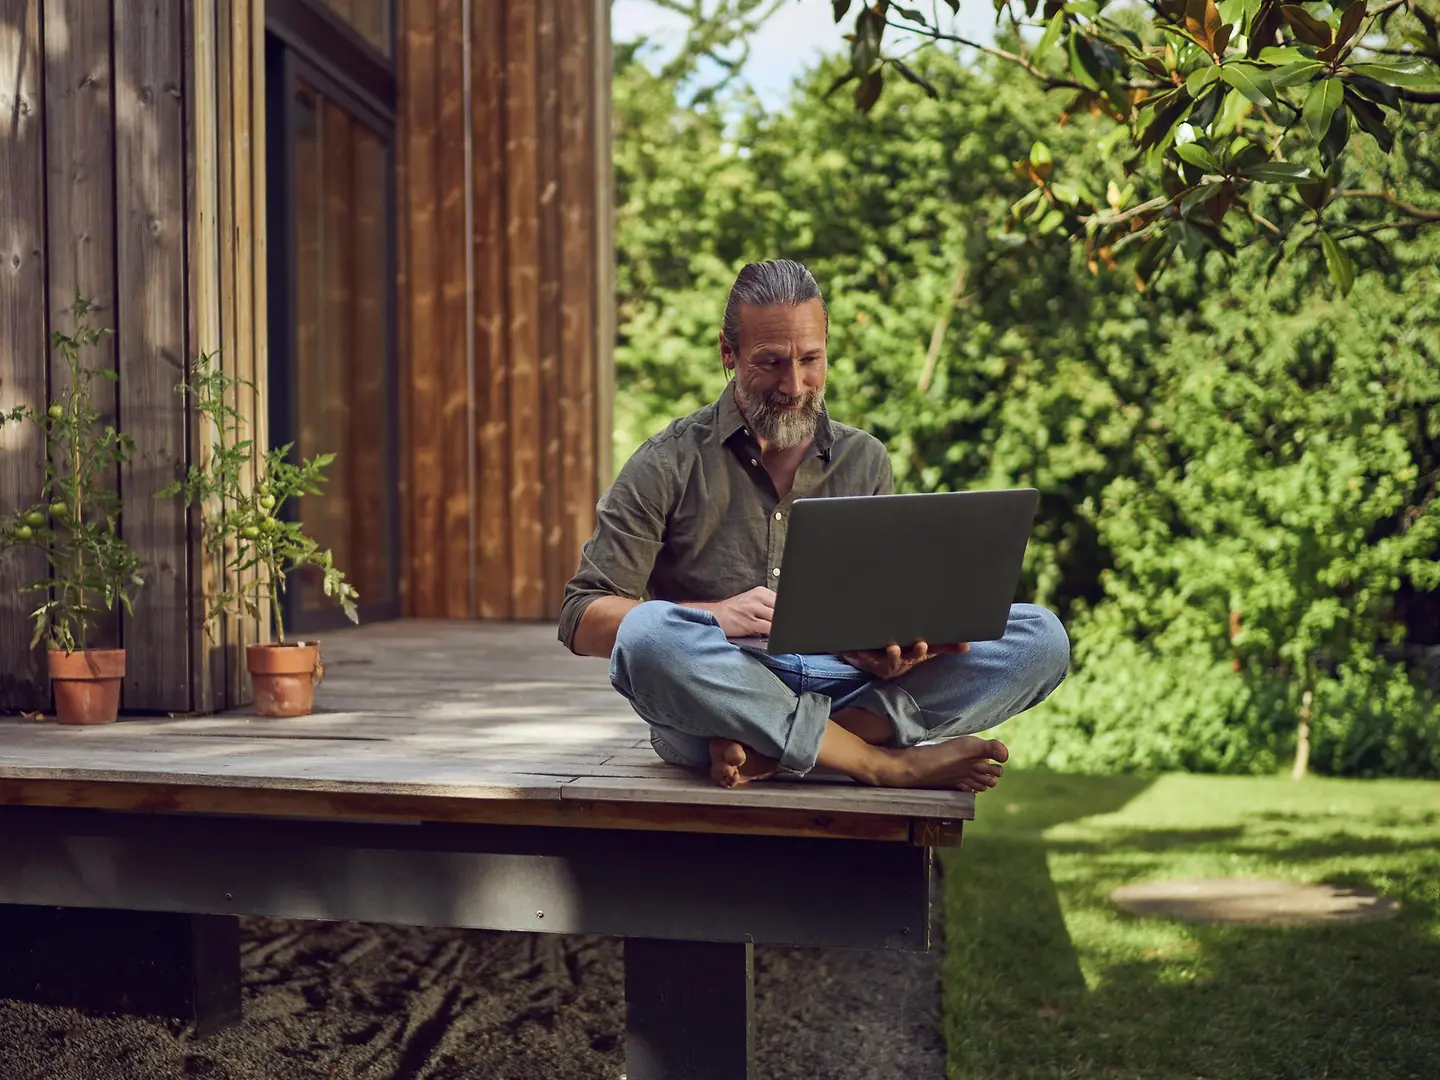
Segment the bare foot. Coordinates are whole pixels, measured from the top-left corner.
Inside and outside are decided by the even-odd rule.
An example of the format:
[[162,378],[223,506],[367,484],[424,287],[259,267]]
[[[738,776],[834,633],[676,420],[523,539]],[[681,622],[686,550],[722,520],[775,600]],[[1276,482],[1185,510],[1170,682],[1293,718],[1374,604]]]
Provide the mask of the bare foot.
[[736,741],[720,739],[712,739],[709,744],[711,763],[710,775],[713,782],[719,786],[729,788],[754,780],[762,780],[774,775],[778,767],[776,761],[761,755]]
[[1003,762],[1008,759],[1008,750],[1001,741],[984,739],[974,736],[960,736],[933,745],[912,747],[887,752],[888,765],[877,772],[873,782],[881,786],[955,789],[977,793],[994,787],[1003,773]]

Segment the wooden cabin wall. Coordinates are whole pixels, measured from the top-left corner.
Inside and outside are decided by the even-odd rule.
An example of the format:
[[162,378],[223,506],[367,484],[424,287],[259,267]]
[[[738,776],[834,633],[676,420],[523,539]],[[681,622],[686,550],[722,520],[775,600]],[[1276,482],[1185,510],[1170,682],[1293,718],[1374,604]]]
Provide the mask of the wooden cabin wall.
[[[198,547],[198,512],[152,496],[198,458],[208,443],[176,389],[196,351],[219,349],[233,371],[263,378],[264,354],[263,207],[262,113],[253,78],[263,78],[259,0],[0,0],[0,407],[43,406],[60,391],[66,369],[46,345],[51,332],[72,326],[66,311],[78,293],[93,305],[90,321],[110,331],[86,361],[116,371],[117,381],[95,383],[103,416],[136,441],[135,455],[115,478],[124,503],[119,529],[144,563],[145,585],[136,595],[133,616],[106,620],[89,640],[92,645],[123,645],[128,651],[122,706],[127,711],[185,712],[216,707],[233,695],[215,648],[203,636],[204,591],[215,587]],[[42,653],[29,646],[34,598],[18,588],[46,576],[44,562],[30,553],[10,552],[0,559],[0,711],[42,711],[51,699]],[[33,425],[7,426],[0,434],[0,511],[31,505],[40,495],[44,446]],[[241,409],[260,415],[250,394]]]
[[611,362],[609,0],[407,0],[401,7],[397,46],[400,83],[400,290],[404,468],[404,608],[410,616],[500,619],[553,619],[593,524],[595,500],[608,477]]

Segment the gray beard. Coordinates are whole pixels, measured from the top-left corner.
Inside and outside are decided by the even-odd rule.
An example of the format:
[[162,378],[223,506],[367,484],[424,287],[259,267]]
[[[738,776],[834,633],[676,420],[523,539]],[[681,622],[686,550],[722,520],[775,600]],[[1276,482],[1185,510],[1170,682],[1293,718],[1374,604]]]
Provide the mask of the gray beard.
[[[752,398],[737,381],[736,388],[737,398],[752,432],[769,445],[780,450],[788,450],[800,445],[815,435],[822,412],[824,397],[823,390],[809,391],[797,399],[777,392],[768,392]],[[801,409],[789,410],[780,407],[798,400],[804,403]]]

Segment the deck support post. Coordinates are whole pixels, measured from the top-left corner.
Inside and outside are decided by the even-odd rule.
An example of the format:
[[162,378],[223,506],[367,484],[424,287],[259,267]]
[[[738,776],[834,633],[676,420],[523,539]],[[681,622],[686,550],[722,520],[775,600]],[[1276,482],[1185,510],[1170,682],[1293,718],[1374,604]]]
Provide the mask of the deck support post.
[[724,943],[627,938],[625,943],[626,1063],[628,1080],[749,1080],[752,1074],[754,1030],[754,970],[752,943]]
[[238,918],[234,916],[0,904],[0,997],[45,1005],[74,1007],[101,1012],[172,1017],[191,1024],[197,1037],[207,1037],[240,1020],[241,1012]]

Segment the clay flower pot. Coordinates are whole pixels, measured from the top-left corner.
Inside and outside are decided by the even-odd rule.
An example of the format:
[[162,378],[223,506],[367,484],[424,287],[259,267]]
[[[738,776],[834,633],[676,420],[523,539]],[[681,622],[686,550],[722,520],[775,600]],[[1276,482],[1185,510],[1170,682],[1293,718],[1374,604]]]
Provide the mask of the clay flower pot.
[[255,711],[258,715],[270,717],[291,717],[308,715],[312,709],[314,690],[323,673],[318,644],[312,641],[281,644],[254,644],[246,646],[246,664],[253,683]]
[[115,722],[118,714],[121,684],[125,671],[125,649],[102,649],[67,652],[51,649],[48,653],[48,668],[53,687],[58,721],[62,724],[91,725]]

